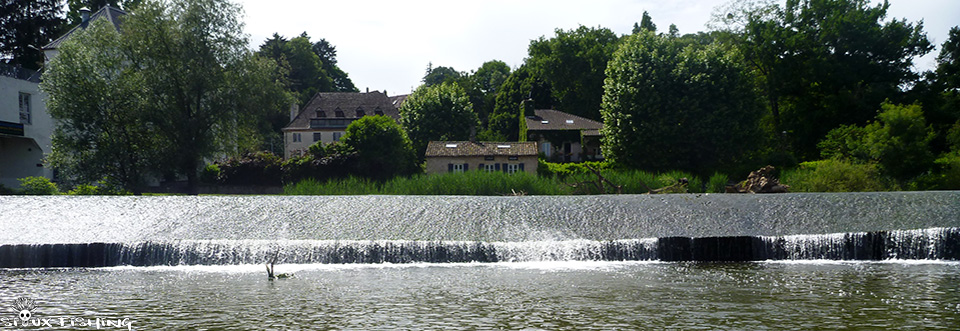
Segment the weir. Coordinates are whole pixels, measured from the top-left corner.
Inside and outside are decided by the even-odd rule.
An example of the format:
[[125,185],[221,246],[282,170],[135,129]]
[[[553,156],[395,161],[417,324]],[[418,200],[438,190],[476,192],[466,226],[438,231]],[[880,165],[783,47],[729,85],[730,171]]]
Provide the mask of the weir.
[[0,233],[0,268],[262,264],[268,255],[280,250],[280,263],[509,262],[584,260],[632,261],[742,261],[826,259],[841,260],[931,259],[936,260],[960,260],[960,192],[892,192],[878,193],[750,195],[719,194],[574,196],[570,197],[463,197],[407,196],[291,197],[272,196],[210,197],[0,197],[0,226],[7,230]]

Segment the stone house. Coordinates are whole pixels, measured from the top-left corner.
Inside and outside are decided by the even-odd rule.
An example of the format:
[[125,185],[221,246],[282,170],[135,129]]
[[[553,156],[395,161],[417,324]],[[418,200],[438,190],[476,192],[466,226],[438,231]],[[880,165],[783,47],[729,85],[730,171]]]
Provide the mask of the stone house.
[[365,116],[374,116],[378,115],[387,116],[395,120],[399,121],[399,112],[393,101],[384,93],[375,91],[366,93],[344,92],[319,92],[302,108],[298,110],[294,106],[291,110],[291,122],[282,129],[284,140],[284,158],[287,159],[304,154],[310,146],[317,142],[321,142],[325,145],[338,141],[346,132],[347,126],[354,121]]
[[595,161],[603,160],[600,148],[600,130],[604,125],[599,122],[552,109],[535,109],[533,115],[529,115],[525,118],[527,130],[526,135],[528,141],[535,141],[539,143],[539,152],[543,154],[547,161],[554,162],[572,162]]
[[500,171],[509,173],[522,172],[536,174],[538,162],[537,142],[482,142],[460,141],[432,141],[428,143],[425,155],[426,161],[426,172],[430,174],[436,173],[459,172],[474,170],[489,171]]

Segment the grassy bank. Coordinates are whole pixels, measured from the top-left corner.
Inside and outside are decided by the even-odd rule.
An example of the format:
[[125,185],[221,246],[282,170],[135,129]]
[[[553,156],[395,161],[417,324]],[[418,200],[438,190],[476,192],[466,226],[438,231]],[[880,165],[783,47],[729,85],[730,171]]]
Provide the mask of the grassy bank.
[[[495,196],[519,194],[534,195],[563,195],[617,193],[606,183],[603,189],[598,188],[596,175],[576,173],[565,176],[541,176],[524,173],[509,174],[498,172],[469,171],[462,173],[448,173],[397,178],[383,183],[353,177],[347,179],[322,182],[309,180],[285,186],[284,193],[288,195],[475,195]],[[688,174],[680,172],[652,173],[640,171],[620,171],[607,169],[602,171],[603,176],[613,183],[622,186],[622,193],[627,194],[647,193],[644,183],[652,189],[658,189],[677,184],[679,178],[687,178],[689,183],[686,188],[689,192],[696,193],[702,192],[702,181]]]

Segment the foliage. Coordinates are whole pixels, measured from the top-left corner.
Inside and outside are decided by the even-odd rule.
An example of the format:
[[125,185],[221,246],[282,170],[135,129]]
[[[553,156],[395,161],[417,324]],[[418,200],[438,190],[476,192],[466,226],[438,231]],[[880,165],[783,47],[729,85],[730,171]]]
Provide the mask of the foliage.
[[65,194],[72,195],[127,195],[131,194],[130,192],[114,187],[109,186],[102,182],[99,182],[95,185],[83,184],[77,185],[72,189]]
[[726,187],[730,180],[728,176],[719,172],[715,172],[708,180],[706,186],[705,193],[726,193]]
[[53,40],[63,31],[65,21],[62,17],[62,5],[60,0],[32,0],[30,1],[6,1],[0,2],[0,30],[0,62],[12,65],[17,65],[34,70],[38,70],[43,66],[44,54],[35,47],[41,47]]
[[281,158],[273,154],[260,151],[262,152],[247,153],[239,157],[229,158],[218,163],[217,166],[220,170],[218,180],[218,182],[226,185],[259,185],[263,186],[278,185],[281,183]]
[[488,125],[488,130],[498,133],[506,137],[508,141],[519,141],[519,105],[523,100],[530,99],[534,100],[534,107],[538,109],[547,109],[552,108],[554,103],[549,84],[539,75],[530,69],[528,65],[523,65],[508,76],[496,94],[495,106],[489,116]]
[[0,185],[0,195],[14,195],[18,193],[15,189],[9,188],[1,184]]
[[200,179],[201,183],[210,184],[216,184],[220,181],[221,172],[220,167],[216,164],[208,164],[203,169],[200,174]]
[[643,11],[641,22],[639,24],[635,23],[632,31],[633,35],[642,31],[647,31],[655,33],[657,29],[656,25],[653,22],[651,17],[647,11]]
[[431,86],[440,85],[446,83],[450,83],[455,81],[463,75],[451,67],[447,67],[441,66],[434,68],[431,62],[429,63],[422,81],[427,86]]
[[682,45],[677,39],[643,32],[628,36],[609,64],[601,112],[605,123],[602,132],[603,154],[608,160],[626,167],[654,170],[675,169],[703,173],[734,164],[756,145],[759,113],[761,109],[750,79],[745,73],[737,52],[714,45],[703,47]]
[[46,177],[33,176],[17,179],[20,183],[20,188],[19,193],[25,195],[58,195],[60,192],[56,184],[51,182]]
[[305,32],[299,36],[288,40],[276,32],[260,46],[257,54],[273,61],[283,70],[282,80],[300,105],[305,105],[318,92],[354,92],[358,91],[346,73],[341,70],[337,65],[335,46],[323,39],[315,43],[311,41],[311,37]]
[[257,127],[266,113],[287,109],[287,100],[281,87],[276,82],[276,66],[268,61],[256,57],[247,49],[248,41],[242,33],[242,23],[238,20],[241,13],[240,8],[226,0],[175,0],[168,3],[146,1],[124,20],[123,43],[132,75],[142,81],[142,91],[135,96],[145,100],[145,120],[155,128],[165,168],[176,169],[177,173],[186,176],[191,191],[196,191],[197,175],[202,159],[223,151],[232,155],[259,145]]
[[828,132],[824,139],[817,145],[820,150],[822,158],[853,159],[858,160],[865,160],[869,159],[869,153],[863,143],[864,132],[864,128],[853,125],[843,125]]
[[315,180],[324,181],[330,179],[346,178],[352,175],[357,167],[357,153],[345,147],[341,144],[334,143],[328,146],[323,156],[308,154],[303,156],[291,158],[283,162],[281,166],[283,183],[296,183],[303,180]]
[[898,179],[905,180],[915,176],[929,169],[934,157],[930,150],[929,145],[935,134],[931,128],[927,126],[920,105],[911,105],[907,106],[885,103],[881,106],[882,110],[877,116],[878,120],[864,127],[864,144],[871,158],[878,161],[884,173]]
[[590,119],[597,120],[602,119],[599,110],[607,65],[619,44],[619,39],[611,30],[604,28],[590,28],[581,25],[578,29],[567,31],[556,29],[556,36],[550,39],[540,38],[531,42],[529,49],[529,57],[525,60],[531,70],[551,85],[553,97],[557,100],[557,108],[562,111]]
[[579,163],[557,163],[547,162],[541,159],[540,158],[538,168],[538,175],[542,176],[553,177],[564,179],[571,175],[590,174],[594,173],[589,169],[592,168],[596,170],[606,170],[612,168],[612,164],[605,161],[590,161]]
[[353,149],[357,155],[357,166],[353,171],[356,175],[379,180],[386,180],[399,175],[404,176],[421,171],[411,141],[397,123],[391,118],[384,116],[366,116],[351,123],[346,129],[346,133],[341,140],[343,144]]
[[423,85],[415,90],[407,99],[400,108],[401,123],[413,145],[418,157],[423,158],[428,142],[434,140],[448,141],[465,140],[469,138],[471,128],[475,128],[479,123],[478,116],[474,113],[473,106],[466,94],[458,84],[443,84],[434,86]]
[[817,144],[829,130],[845,124],[861,124],[873,117],[875,108],[884,100],[900,94],[900,86],[914,81],[918,76],[911,71],[913,57],[925,54],[932,48],[922,30],[922,22],[914,24],[901,20],[882,22],[890,5],[885,2],[874,7],[866,0],[789,0],[783,8],[774,3],[760,8],[753,8],[741,16],[746,22],[737,42],[747,62],[760,77],[759,86],[764,92],[773,120],[773,132],[787,131],[789,135],[786,140],[801,158],[809,159],[817,156]]
[[795,192],[852,192],[885,191],[895,189],[882,179],[879,167],[876,163],[855,164],[848,161],[833,159],[801,163],[798,168],[781,171],[780,182],[790,186],[790,191]]
[[50,62],[40,87],[48,94],[47,110],[57,123],[52,139],[53,151],[47,158],[52,167],[61,171],[62,176],[86,183],[105,180],[109,185],[140,193],[146,184],[146,177],[155,173],[161,157],[157,152],[163,144],[158,138],[157,127],[148,124],[144,81],[132,67],[124,51],[124,41],[109,22],[99,20],[61,45],[58,56]]

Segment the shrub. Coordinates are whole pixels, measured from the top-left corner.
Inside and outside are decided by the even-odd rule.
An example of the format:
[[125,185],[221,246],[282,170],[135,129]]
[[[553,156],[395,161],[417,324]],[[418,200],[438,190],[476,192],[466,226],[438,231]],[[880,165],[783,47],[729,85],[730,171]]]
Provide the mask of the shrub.
[[281,182],[281,158],[269,152],[260,151],[262,152],[247,153],[238,158],[230,158],[217,165],[220,169],[219,182],[228,185],[279,185]]
[[800,163],[799,168],[782,171],[780,182],[790,186],[790,190],[794,192],[848,192],[871,191],[883,191],[890,190],[890,186],[885,184],[877,164],[873,163],[857,164],[835,159]]
[[729,182],[729,177],[725,174],[715,172],[708,180],[705,193],[726,193],[726,187]]
[[21,186],[20,193],[26,195],[56,195],[60,193],[55,183],[50,182],[46,177],[32,176],[19,179]]
[[13,195],[18,193],[15,189],[9,188],[1,184],[0,185],[0,195]]
[[200,182],[207,184],[214,184],[218,183],[221,171],[217,164],[209,164],[201,171],[200,178]]

